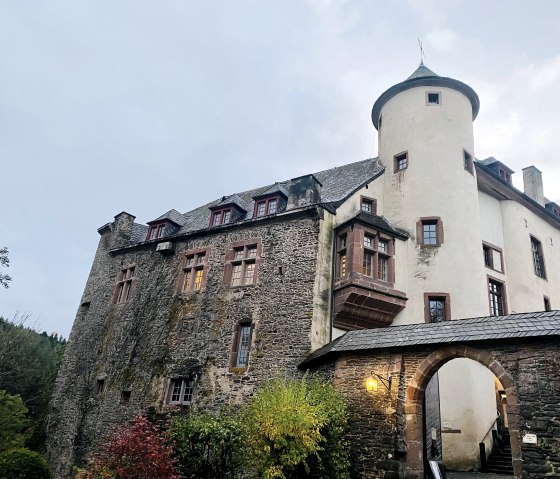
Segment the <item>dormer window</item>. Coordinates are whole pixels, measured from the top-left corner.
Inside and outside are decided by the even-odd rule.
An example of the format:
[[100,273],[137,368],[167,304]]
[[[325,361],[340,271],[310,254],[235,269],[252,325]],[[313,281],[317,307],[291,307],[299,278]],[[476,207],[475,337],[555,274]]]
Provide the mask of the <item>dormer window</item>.
[[210,226],[217,226],[231,223],[232,219],[232,208],[222,209],[213,211],[211,217]]
[[269,215],[274,214],[278,211],[279,197],[272,197],[256,201],[255,206],[255,210],[254,217],[261,217]]
[[501,178],[511,184],[512,182],[510,173],[509,173],[504,169],[500,167],[498,169],[499,175]]
[[160,224],[152,225],[149,227],[147,236],[146,240],[153,240],[162,238],[165,234],[165,230],[167,225],[167,223],[162,223]]

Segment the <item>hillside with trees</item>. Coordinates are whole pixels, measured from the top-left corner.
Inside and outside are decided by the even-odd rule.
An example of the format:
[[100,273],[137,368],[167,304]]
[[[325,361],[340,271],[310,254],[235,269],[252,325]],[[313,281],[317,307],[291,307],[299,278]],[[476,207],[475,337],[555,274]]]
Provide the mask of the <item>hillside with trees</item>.
[[57,373],[64,351],[66,341],[55,334],[39,333],[27,326],[28,319],[24,318],[12,322],[0,317],[0,428],[7,434],[0,434],[0,452],[14,446],[25,446],[38,451],[43,451],[48,405]]

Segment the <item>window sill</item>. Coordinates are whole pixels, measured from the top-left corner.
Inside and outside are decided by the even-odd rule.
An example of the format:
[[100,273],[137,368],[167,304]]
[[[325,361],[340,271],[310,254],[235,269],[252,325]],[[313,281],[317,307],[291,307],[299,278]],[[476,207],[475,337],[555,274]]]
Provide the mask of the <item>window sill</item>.
[[253,284],[241,285],[232,286],[231,284],[229,287],[229,289],[235,289],[246,288],[250,288],[255,286],[254,282]]
[[247,372],[248,367],[230,367],[229,370],[229,372],[236,374],[243,374]]

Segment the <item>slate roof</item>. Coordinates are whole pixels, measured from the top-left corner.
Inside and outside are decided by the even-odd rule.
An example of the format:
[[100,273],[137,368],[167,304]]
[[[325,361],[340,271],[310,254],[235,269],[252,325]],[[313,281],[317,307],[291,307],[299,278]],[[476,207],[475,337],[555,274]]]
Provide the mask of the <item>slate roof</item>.
[[[313,174],[322,185],[320,189],[321,203],[332,204],[336,206],[364,185],[383,173],[384,168],[377,158],[372,158],[322,171]],[[234,196],[245,205],[244,208],[247,212],[246,216],[240,220],[251,219],[254,208],[254,197],[258,197],[276,188],[288,194],[292,180],[285,181],[228,196],[226,199],[220,198],[181,215],[185,221],[181,228],[176,234],[185,234],[209,228],[211,212],[210,208],[230,202],[228,199]]]
[[249,207],[246,201],[245,201],[237,194],[232,194],[234,195],[224,196],[221,201],[220,201],[212,208],[228,205],[234,205],[238,206],[242,210],[249,211]]
[[145,241],[146,239],[149,227],[148,226],[136,223],[133,223],[130,242],[134,244],[140,243]]
[[560,311],[551,311],[505,315],[498,317],[493,316],[447,321],[436,323],[422,323],[373,329],[350,331],[308,356],[299,366],[304,366],[322,361],[328,356],[343,352],[362,351],[401,347],[472,342],[477,341],[490,341],[504,339],[540,337],[547,336],[560,336]]
[[362,211],[360,211],[346,222],[337,227],[337,230],[341,229],[348,223],[356,221],[360,221],[377,229],[384,231],[402,239],[408,239],[409,235],[405,232],[398,229],[394,228],[388,220],[384,217]]
[[407,79],[408,80],[416,78],[427,77],[433,77],[431,76],[439,77],[439,75],[438,75],[431,70],[422,63],[419,66]]
[[276,193],[280,193],[285,196],[288,197],[288,192],[286,189],[283,185],[279,183],[276,183],[273,185],[268,189],[259,195],[261,196]]
[[180,213],[177,210],[173,209],[171,210],[152,221],[148,222],[148,224],[157,222],[161,220],[168,220],[174,223],[179,226],[183,226],[186,222],[186,218]]

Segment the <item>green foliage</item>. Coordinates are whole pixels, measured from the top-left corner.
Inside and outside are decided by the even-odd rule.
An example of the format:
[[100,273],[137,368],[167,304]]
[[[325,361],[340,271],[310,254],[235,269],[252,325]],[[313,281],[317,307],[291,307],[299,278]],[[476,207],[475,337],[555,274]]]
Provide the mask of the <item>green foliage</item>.
[[41,449],[44,440],[47,409],[56,376],[63,354],[66,341],[56,335],[48,335],[44,332],[40,334],[25,326],[26,318],[19,319],[19,325],[0,318],[0,390],[5,390],[11,394],[19,394],[28,410],[33,426],[28,445],[34,449]]
[[322,479],[348,479],[348,446],[343,437],[347,422],[344,399],[333,387],[330,383],[326,383],[317,378],[307,376],[300,380],[292,379],[274,380],[257,392],[246,409],[244,415],[244,421],[249,433],[248,443],[251,449],[251,456],[255,461],[262,479],[301,479],[305,478]]
[[169,434],[174,443],[175,452],[181,474],[187,479],[204,479],[225,478],[232,479],[241,477],[246,456],[243,452],[246,436],[244,429],[236,418],[223,414],[217,417],[207,414],[193,413],[183,416],[178,416],[173,419]]
[[0,390],[0,451],[24,445],[25,435],[25,431],[29,423],[26,417],[27,409],[19,395],[9,395],[5,390]]
[[[8,250],[5,246],[0,249],[0,266],[9,267],[10,262],[8,254],[9,254]],[[9,275],[4,273],[0,273],[0,286],[4,286],[5,288],[9,288],[9,284],[12,279]]]
[[22,448],[8,450],[0,454],[0,479],[50,479],[52,476],[49,466],[41,455],[35,452]]

